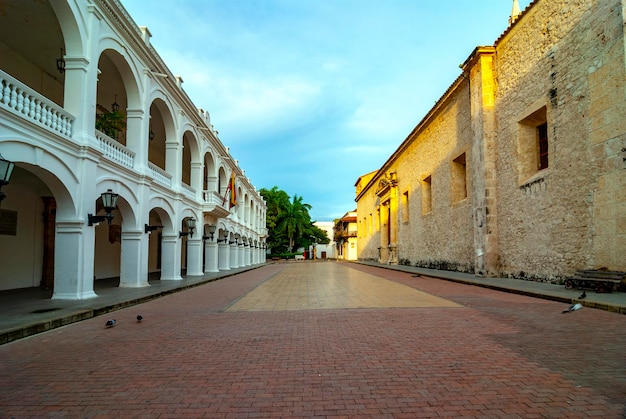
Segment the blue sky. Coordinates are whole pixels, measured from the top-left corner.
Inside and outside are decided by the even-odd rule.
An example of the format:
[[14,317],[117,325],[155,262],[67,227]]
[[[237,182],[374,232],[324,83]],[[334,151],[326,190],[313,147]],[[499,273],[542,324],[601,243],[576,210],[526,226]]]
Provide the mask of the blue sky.
[[[196,106],[208,111],[220,138],[257,189],[277,186],[292,196],[296,194],[312,206],[311,217],[318,221],[330,221],[356,208],[354,184],[359,176],[380,168],[461,72],[459,67],[478,45],[492,45],[507,26],[514,0],[149,0],[121,0],[138,26],[147,26],[152,34],[152,44],[173,73],[184,78],[183,87]],[[522,11],[531,0],[519,0]]]

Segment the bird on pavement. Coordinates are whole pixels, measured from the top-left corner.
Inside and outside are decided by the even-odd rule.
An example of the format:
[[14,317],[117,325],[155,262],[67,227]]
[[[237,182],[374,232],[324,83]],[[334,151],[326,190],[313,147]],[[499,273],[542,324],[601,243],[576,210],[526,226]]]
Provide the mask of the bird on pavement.
[[116,325],[116,320],[114,319],[110,319],[106,322],[105,326],[108,328],[112,327]]
[[582,304],[578,303],[572,305],[571,306],[564,310],[563,311],[562,313],[566,313],[575,311],[579,310],[583,308]]
[[580,298],[581,300],[586,298],[586,291],[582,291],[584,292],[579,296],[579,300]]
[[136,320],[137,318],[137,322],[141,322],[143,318],[141,315],[137,315]]

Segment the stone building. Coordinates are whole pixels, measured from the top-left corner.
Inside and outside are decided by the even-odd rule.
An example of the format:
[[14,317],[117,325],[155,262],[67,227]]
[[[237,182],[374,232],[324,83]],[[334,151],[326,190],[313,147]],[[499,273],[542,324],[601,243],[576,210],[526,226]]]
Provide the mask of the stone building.
[[535,0],[516,17],[492,46],[476,47],[461,67],[461,74],[379,170],[359,178],[356,185],[359,259],[470,272],[483,275],[558,281],[580,269],[626,270],[626,168],[625,69],[624,1],[620,0]]
[[[119,287],[148,287],[149,279],[180,280],[183,275],[200,275],[265,262],[266,207],[263,199],[219,138],[206,111],[196,108],[182,88],[183,78],[173,75],[151,44],[147,27],[138,27],[118,0],[49,0],[36,1],[4,0],[0,12],[0,154],[15,165],[9,183],[1,189],[6,195],[0,210],[0,290],[41,286],[53,289],[53,299],[82,299],[95,297],[94,280],[119,277]],[[224,201],[230,184],[235,202]],[[110,197],[117,198],[117,202],[107,203]]]

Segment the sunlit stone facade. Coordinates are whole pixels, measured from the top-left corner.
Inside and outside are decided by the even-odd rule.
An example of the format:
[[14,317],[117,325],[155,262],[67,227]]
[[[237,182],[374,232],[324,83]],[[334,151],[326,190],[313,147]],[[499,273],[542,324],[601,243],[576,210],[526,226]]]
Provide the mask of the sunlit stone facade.
[[491,46],[476,48],[463,65],[462,73],[380,169],[356,183],[359,259],[462,271],[491,276],[505,276],[557,281],[579,269],[626,270],[626,167],[625,70],[624,3],[620,0],[535,0]]
[[[54,289],[53,298],[80,299],[95,297],[94,280],[119,277],[119,287],[148,287],[149,279],[180,280],[184,274],[193,276],[257,264],[265,261],[266,203],[218,137],[207,112],[194,106],[182,87],[183,79],[172,74],[150,43],[150,30],[136,25],[118,0],[70,0],[30,2],[3,0],[0,21],[0,154],[17,165],[9,184],[2,189],[7,195],[0,208],[0,290],[41,286]],[[104,215],[101,194],[109,189],[120,196],[110,224],[89,225],[88,214]],[[118,108],[125,126],[112,130],[101,122]],[[237,205],[232,207],[222,199],[234,173]],[[196,219],[195,231],[189,231],[187,220]]]

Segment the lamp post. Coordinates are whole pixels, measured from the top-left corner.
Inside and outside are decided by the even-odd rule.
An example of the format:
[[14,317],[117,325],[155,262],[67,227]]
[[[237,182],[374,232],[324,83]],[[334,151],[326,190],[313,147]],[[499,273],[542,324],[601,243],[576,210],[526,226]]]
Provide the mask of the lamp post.
[[[15,165],[14,163],[3,158],[0,153],[0,189],[5,185],[9,184],[10,178]],[[6,194],[0,190],[0,203],[6,196]]]

